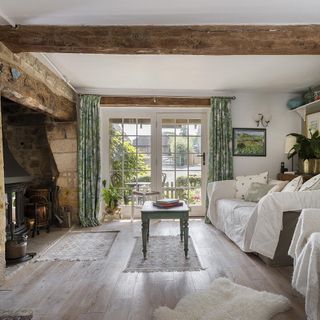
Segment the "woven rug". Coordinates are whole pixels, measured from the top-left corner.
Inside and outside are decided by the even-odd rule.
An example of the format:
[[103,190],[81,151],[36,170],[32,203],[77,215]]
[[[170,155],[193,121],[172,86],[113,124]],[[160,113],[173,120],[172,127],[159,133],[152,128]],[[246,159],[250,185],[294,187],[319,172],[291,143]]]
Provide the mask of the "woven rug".
[[147,246],[147,259],[144,261],[142,250],[142,241],[141,237],[137,237],[136,242],[127,266],[124,272],[159,272],[182,271],[198,271],[203,270],[194,247],[191,237],[189,237],[189,244],[188,259],[185,258],[184,249],[184,244],[180,240],[180,236],[150,236]]
[[49,247],[35,260],[35,262],[44,261],[85,261],[100,260],[106,258],[118,233],[117,231],[70,231]]

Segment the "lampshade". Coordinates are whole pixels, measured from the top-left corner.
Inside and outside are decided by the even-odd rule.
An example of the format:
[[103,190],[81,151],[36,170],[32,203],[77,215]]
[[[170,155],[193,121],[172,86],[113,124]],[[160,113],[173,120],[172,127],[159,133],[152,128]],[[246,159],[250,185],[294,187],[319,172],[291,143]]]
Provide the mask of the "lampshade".
[[285,152],[283,153],[288,154],[289,152],[293,147],[296,143],[296,137],[292,136],[286,136],[285,145]]

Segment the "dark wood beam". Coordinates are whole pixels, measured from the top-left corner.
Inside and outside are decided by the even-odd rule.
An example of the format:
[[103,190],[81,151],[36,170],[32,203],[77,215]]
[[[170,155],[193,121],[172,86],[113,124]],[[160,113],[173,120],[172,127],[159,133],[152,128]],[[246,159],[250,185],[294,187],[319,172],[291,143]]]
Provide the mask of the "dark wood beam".
[[0,40],[15,53],[22,52],[49,52],[82,53],[125,54],[178,54],[201,55],[279,55],[320,54],[320,25],[215,25],[193,26],[43,26],[19,26],[15,28],[8,26],[0,26]]
[[204,98],[172,97],[132,97],[110,96],[106,96],[101,98],[101,107],[151,107],[155,106],[160,107],[201,107],[210,107],[210,98]]

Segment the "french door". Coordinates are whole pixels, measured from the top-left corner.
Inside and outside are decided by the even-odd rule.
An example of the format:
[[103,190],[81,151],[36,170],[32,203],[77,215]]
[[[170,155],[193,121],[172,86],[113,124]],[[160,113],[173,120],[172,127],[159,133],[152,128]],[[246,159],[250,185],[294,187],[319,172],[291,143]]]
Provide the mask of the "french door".
[[192,215],[203,215],[205,211],[206,187],[206,172],[207,165],[206,161],[207,149],[207,128],[204,114],[198,113],[159,113],[157,116],[157,135],[158,139],[157,144],[158,145],[157,152],[157,189],[162,191],[162,196],[170,198],[178,198],[187,202],[192,210]]
[[124,111],[117,109],[116,112],[109,112],[107,119],[108,127],[108,158],[106,162],[108,166],[107,174],[111,183],[115,186],[121,197],[122,210],[125,216],[130,212],[131,198],[132,189],[150,189],[160,191],[161,197],[178,198],[187,202],[191,208],[191,216],[204,215],[205,211],[207,159],[207,113],[196,111],[173,112],[152,110],[140,112]]

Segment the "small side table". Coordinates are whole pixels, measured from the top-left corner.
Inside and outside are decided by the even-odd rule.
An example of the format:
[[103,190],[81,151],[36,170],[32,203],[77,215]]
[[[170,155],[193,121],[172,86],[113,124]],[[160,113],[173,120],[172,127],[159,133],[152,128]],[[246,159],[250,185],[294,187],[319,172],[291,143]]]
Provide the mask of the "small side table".
[[150,219],[180,219],[180,240],[184,242],[184,249],[186,259],[188,254],[188,247],[189,225],[189,213],[190,209],[183,200],[183,206],[168,208],[160,208],[153,206],[153,201],[146,201],[143,206],[141,211],[142,229],[142,237],[143,251],[144,259],[146,259],[147,249],[147,243],[149,239],[149,233]]
[[294,174],[282,173],[278,173],[277,175],[277,179],[279,180],[286,181],[290,181],[297,177],[301,175],[303,178],[303,180],[304,182],[308,180],[314,176],[316,175],[314,174],[306,174],[302,173],[300,174],[298,173]]

